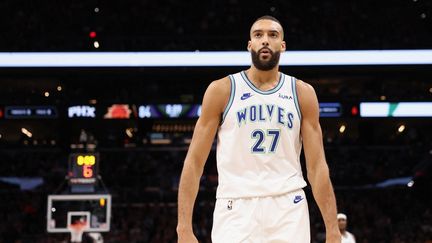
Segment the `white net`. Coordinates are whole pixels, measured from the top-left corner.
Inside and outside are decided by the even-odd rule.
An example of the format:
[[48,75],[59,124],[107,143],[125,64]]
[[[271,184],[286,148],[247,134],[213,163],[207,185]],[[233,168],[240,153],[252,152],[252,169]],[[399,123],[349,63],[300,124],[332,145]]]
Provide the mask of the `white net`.
[[68,226],[68,228],[71,234],[71,242],[75,243],[76,242],[82,242],[82,237],[84,232],[88,227],[88,225],[84,223],[75,223],[77,224],[72,224]]

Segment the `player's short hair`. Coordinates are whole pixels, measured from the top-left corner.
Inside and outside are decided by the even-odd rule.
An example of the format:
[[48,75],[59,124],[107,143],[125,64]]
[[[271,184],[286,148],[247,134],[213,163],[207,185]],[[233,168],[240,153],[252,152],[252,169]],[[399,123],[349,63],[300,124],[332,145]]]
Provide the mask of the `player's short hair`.
[[254,21],[254,23],[260,20],[269,20],[279,23],[281,25],[282,25],[278,19],[270,15],[266,15],[262,16],[258,18]]
[[256,19],[251,26],[252,27],[257,21],[264,20],[269,20],[273,21],[277,23],[281,26],[282,30],[282,39],[284,39],[284,32],[283,27],[280,21],[276,18],[270,15],[265,15],[263,16],[262,16]]

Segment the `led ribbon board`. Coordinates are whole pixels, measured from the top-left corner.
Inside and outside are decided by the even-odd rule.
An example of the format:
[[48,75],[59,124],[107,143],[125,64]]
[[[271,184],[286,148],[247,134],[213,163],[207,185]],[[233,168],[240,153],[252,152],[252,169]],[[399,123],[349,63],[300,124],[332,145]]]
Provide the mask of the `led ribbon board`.
[[360,116],[363,117],[432,117],[432,102],[397,102],[393,103],[387,102],[361,102],[360,105]]
[[57,118],[57,108],[53,106],[6,106],[5,109],[5,118],[8,119],[34,119],[41,118],[39,119],[50,118]]
[[329,103],[321,102],[323,103],[319,103],[319,107],[320,117],[341,117],[342,113],[342,108],[340,103]]
[[72,106],[68,107],[68,118],[95,118],[96,116],[96,108],[95,106],[83,105],[78,105],[76,106]]
[[158,105],[154,104],[152,105],[142,105],[138,107],[138,117],[141,118],[198,118],[201,114],[201,105],[181,104],[160,104]]
[[[200,52],[195,52],[10,52],[0,53],[0,68],[33,67],[150,67],[205,66],[209,67],[214,66],[249,66],[251,63],[250,53],[246,51],[212,51]],[[280,61],[280,66],[330,66],[353,65],[432,65],[432,50],[347,50],[345,51],[289,51],[282,54]]]

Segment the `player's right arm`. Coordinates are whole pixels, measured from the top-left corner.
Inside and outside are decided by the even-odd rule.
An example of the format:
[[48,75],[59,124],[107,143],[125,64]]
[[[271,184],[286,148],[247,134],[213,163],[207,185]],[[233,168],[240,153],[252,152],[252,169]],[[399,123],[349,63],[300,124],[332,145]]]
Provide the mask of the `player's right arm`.
[[212,82],[207,89],[204,95],[202,106],[201,115],[198,120],[195,127],[191,143],[184,163],[179,185],[178,198],[178,220],[177,231],[179,243],[185,243],[198,242],[193,233],[192,222],[192,217],[194,205],[199,188],[199,182],[203,172],[204,166],[208,156],[221,120],[221,116],[229,98],[230,92],[230,79],[227,77],[222,79]]

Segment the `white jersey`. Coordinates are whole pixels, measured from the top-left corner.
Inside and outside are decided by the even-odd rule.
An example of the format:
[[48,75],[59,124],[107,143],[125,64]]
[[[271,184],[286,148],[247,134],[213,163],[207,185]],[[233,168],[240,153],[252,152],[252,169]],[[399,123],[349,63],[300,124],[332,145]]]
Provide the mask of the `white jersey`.
[[231,83],[231,93],[229,101],[223,115],[223,120],[218,132],[217,155],[217,163],[219,182],[216,198],[232,198],[261,197],[279,195],[305,187],[306,183],[303,177],[300,162],[300,156],[302,145],[302,140],[300,135],[301,115],[297,99],[295,78],[281,73],[277,86],[267,91],[262,91],[255,87],[244,71],[229,76]]
[[342,234],[342,239],[341,243],[356,243],[354,236],[350,232],[346,231],[344,232],[346,233]]

